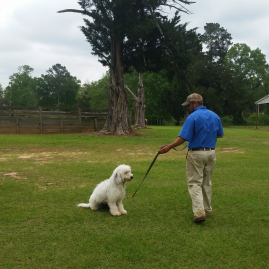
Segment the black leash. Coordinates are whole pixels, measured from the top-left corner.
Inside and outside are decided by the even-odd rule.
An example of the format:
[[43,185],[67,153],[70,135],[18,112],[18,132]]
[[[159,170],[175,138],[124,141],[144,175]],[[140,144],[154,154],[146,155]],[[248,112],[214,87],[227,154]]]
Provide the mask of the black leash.
[[[152,167],[156,160],[159,154],[159,150],[155,157],[148,170],[145,176],[140,184],[133,195],[130,197],[131,196],[127,197],[128,199],[133,198],[140,187],[144,181]],[[177,151],[180,151],[184,150],[187,146],[186,144],[186,146],[179,150],[176,150],[174,147],[173,149]],[[161,147],[161,149],[165,147],[166,146],[168,145],[165,145]]]
[[178,150],[177,150],[174,148],[172,148],[176,151],[181,151],[184,150],[187,146],[186,144],[182,149]]
[[158,152],[155,157],[148,170],[145,176],[135,192],[131,197],[126,197],[129,198],[133,198],[140,187],[144,181],[152,167],[156,160],[159,154],[159,152]]

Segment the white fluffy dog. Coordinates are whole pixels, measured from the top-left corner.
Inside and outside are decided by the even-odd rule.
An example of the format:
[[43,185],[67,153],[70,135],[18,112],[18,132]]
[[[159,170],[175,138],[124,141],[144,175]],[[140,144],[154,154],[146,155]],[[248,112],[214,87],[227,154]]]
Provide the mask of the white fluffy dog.
[[122,201],[125,196],[125,182],[133,180],[133,175],[131,172],[131,167],[123,164],[118,166],[113,172],[110,178],[103,181],[97,185],[89,199],[89,204],[81,203],[76,206],[90,208],[93,210],[97,210],[104,204],[108,204],[110,209],[110,213],[115,216],[118,216],[122,214],[127,214],[127,212],[123,206]]

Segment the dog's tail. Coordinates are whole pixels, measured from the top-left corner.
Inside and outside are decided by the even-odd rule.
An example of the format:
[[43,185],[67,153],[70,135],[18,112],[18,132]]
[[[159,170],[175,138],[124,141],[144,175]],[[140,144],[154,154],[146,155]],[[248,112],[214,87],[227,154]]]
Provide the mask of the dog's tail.
[[90,208],[90,204],[88,203],[89,204],[83,203],[81,203],[77,205],[79,207]]

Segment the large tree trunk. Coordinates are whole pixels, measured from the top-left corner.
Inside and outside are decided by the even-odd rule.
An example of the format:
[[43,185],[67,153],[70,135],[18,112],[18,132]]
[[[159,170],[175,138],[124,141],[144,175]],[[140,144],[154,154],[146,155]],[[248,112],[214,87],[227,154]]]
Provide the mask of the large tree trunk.
[[146,128],[145,119],[145,97],[143,83],[143,74],[141,73],[139,73],[138,87],[137,96],[126,86],[125,87],[131,94],[133,98],[134,102],[134,107],[135,119],[134,128],[138,129],[142,129]]
[[117,40],[112,37],[111,40],[111,56],[110,79],[110,94],[108,110],[108,115],[107,120],[103,129],[103,132],[111,132],[118,135],[122,135],[129,134],[131,130],[131,123],[128,117],[128,101],[126,92],[124,88],[124,75],[123,71],[122,50],[122,42]]

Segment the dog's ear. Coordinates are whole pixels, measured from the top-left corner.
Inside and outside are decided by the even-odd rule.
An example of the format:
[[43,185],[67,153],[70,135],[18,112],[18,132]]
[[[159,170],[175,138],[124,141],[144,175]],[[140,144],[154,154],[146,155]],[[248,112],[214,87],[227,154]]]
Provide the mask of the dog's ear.
[[115,181],[118,185],[121,181],[121,178],[118,172],[115,174]]

